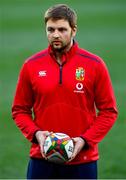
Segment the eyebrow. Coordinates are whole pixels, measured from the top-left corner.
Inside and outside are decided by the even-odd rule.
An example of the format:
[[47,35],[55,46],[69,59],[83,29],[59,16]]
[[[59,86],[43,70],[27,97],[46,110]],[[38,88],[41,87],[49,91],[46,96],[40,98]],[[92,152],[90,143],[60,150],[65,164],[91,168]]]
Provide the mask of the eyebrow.
[[67,31],[68,29],[65,27],[59,27],[57,28],[49,26],[48,28],[47,26],[47,31],[50,32],[55,32],[56,29],[60,32],[62,33]]
[[60,27],[56,28],[52,26],[48,26],[47,29],[57,29],[61,30],[59,29],[67,30],[67,28],[65,27]]

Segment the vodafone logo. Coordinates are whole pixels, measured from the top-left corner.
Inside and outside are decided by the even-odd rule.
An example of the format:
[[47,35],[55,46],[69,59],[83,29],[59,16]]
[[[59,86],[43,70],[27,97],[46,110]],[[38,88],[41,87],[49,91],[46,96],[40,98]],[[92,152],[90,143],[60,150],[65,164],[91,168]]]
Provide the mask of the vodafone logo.
[[81,83],[77,83],[76,86],[77,91],[78,90],[82,90],[83,88],[83,84]]
[[81,83],[77,83],[76,86],[76,90],[73,91],[76,93],[84,93],[83,86],[83,84]]

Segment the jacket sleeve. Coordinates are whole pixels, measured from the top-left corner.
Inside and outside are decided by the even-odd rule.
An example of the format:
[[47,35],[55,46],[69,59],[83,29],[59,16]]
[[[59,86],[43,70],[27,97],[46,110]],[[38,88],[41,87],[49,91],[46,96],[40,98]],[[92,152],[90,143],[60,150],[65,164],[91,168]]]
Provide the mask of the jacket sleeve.
[[94,89],[94,96],[95,104],[97,111],[97,115],[95,119],[95,120],[90,127],[82,136],[82,138],[84,138],[88,144],[90,146],[91,146],[100,142],[112,127],[117,117],[117,111],[116,102],[112,85],[109,73],[107,68],[104,62],[102,60],[97,67],[96,72],[96,77]]
[[40,129],[37,127],[33,120],[32,114],[32,110],[34,102],[34,95],[32,89],[30,80],[27,67],[27,63],[24,63],[24,64],[20,72],[16,89],[16,91],[12,107],[12,116],[16,124],[22,132],[25,137],[30,141],[32,141],[34,137],[35,132]]

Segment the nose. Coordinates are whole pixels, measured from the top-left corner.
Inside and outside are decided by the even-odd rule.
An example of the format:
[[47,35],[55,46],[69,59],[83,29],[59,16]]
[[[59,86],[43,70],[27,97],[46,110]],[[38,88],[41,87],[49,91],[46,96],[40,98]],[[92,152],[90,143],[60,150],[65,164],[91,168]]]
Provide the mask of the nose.
[[55,38],[59,38],[60,34],[59,36],[59,31],[56,29],[53,34],[54,39]]

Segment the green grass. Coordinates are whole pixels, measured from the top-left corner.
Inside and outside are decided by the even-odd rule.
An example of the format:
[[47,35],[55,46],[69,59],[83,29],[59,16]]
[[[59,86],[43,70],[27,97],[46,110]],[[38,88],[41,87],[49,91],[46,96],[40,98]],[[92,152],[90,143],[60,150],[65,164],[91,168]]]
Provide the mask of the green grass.
[[56,3],[66,3],[75,9],[76,9],[78,16],[78,33],[76,38],[80,45],[82,47],[102,57],[105,61],[108,67],[117,99],[117,101],[119,112],[118,120],[106,137],[99,145],[100,154],[99,167],[99,178],[116,179],[126,178],[126,172],[125,168],[126,160],[125,152],[126,146],[125,138],[126,126],[126,77],[125,79],[126,73],[125,71],[126,67],[126,1],[124,0],[68,0],[61,1],[55,0],[41,1],[43,0],[0,0],[0,24],[1,28],[0,37],[0,120],[0,178],[25,178],[30,144],[22,135],[15,125],[11,117],[11,106],[13,98],[18,75],[20,69],[22,64],[27,57],[44,48],[47,46],[47,40],[45,34],[45,29],[42,17],[46,9],[50,6]]

